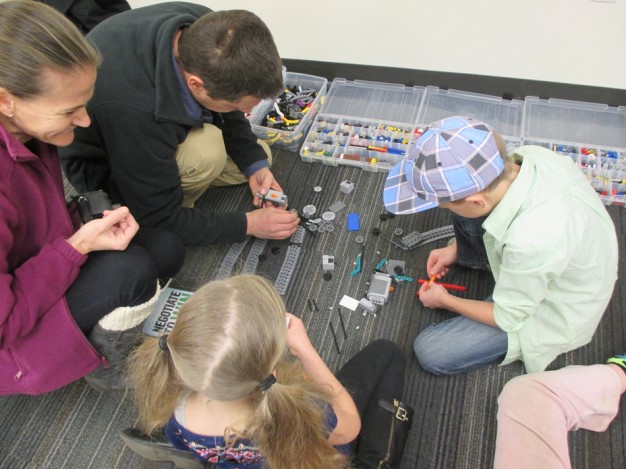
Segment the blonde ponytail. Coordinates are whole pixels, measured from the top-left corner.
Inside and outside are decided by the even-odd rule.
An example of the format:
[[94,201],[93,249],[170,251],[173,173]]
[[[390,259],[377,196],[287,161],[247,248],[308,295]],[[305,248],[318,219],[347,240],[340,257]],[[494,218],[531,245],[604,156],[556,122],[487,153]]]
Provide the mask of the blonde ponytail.
[[139,425],[145,433],[150,434],[167,423],[174,412],[179,395],[183,389],[177,377],[169,350],[162,350],[159,346],[159,338],[146,338],[141,346],[136,349],[128,359],[128,378],[135,391],[139,417]]

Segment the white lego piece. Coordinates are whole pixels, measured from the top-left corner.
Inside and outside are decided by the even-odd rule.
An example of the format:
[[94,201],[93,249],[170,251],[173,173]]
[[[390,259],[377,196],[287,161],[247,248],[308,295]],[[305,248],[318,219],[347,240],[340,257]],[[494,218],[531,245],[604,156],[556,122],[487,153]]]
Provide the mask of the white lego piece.
[[354,183],[351,182],[347,180],[345,180],[340,183],[340,191],[346,194],[347,194],[351,193],[354,189]]
[[334,256],[328,255],[323,255],[322,258],[322,266],[324,271],[330,271],[334,270],[335,266],[334,261]]
[[346,295],[345,294],[339,303],[339,305],[344,307],[352,311],[356,311],[359,305],[359,301]]

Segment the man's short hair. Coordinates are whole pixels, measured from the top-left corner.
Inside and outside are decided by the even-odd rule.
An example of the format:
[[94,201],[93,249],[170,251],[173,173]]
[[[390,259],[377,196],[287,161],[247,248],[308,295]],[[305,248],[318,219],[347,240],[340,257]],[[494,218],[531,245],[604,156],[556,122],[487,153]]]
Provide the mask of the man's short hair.
[[245,96],[252,96],[260,99],[276,97],[283,89],[282,63],[271,33],[263,21],[253,13],[243,10],[227,10],[207,13],[183,31],[179,41],[179,61],[186,72],[197,75],[204,82],[204,87],[211,98],[234,102]]

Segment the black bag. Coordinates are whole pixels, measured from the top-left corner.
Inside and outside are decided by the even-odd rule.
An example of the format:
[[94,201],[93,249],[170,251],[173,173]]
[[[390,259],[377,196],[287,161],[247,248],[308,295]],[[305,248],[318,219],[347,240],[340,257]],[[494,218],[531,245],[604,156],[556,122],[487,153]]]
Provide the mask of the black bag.
[[388,413],[391,419],[391,423],[386,441],[387,445],[387,449],[384,458],[378,462],[377,469],[390,469],[399,467],[413,420],[414,411],[411,407],[404,403],[394,399],[393,404],[385,399],[379,399],[378,406]]
[[414,410],[408,405],[395,399],[391,402],[382,398],[378,402],[376,420],[378,424],[376,435],[372,434],[359,439],[358,447],[351,466],[356,469],[395,469],[399,467],[413,420]]

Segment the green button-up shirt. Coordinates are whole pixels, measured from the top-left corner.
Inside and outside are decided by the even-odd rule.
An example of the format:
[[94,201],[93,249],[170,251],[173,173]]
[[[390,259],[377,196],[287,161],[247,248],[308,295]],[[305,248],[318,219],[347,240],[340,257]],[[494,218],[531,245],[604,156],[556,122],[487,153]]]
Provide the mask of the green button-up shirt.
[[502,199],[483,224],[486,231],[484,239],[489,260],[496,283],[493,296],[495,322],[508,334],[508,351],[502,365],[522,359],[528,372],[542,371],[560,354],[579,347],[589,342],[610,300],[617,276],[618,249],[614,225],[599,197],[581,172],[568,157],[537,146],[525,146],[515,151],[516,159],[524,158],[516,178]]

